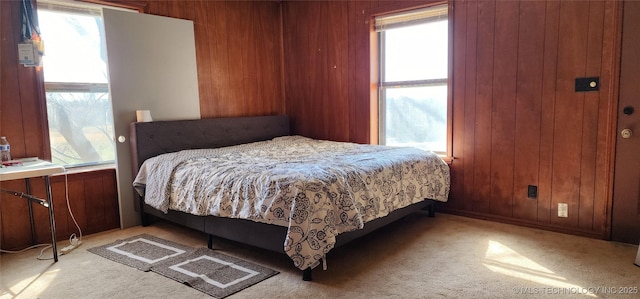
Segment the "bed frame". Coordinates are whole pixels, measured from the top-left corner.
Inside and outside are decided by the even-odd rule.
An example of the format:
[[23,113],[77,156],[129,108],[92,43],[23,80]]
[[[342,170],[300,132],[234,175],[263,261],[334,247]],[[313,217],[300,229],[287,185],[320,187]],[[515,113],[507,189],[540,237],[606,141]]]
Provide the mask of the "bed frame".
[[[130,137],[132,153],[134,178],[144,160],[161,154],[189,149],[216,148],[266,140],[281,136],[291,135],[288,116],[259,116],[257,117],[241,117],[149,122],[138,122],[130,124]],[[170,211],[166,214],[145,204],[143,199],[136,193],[143,226],[149,225],[152,217],[156,217],[207,233],[209,236],[208,247],[212,249],[213,237],[219,237],[277,252],[284,253],[283,246],[287,230],[285,227],[239,219],[210,216],[203,217],[175,211]],[[335,247],[338,247],[379,228],[419,210],[426,210],[432,218],[435,214],[435,201],[427,200],[394,211],[385,217],[365,223],[364,229],[341,234],[337,236]],[[303,270],[303,280],[310,281],[312,277],[311,267]]]

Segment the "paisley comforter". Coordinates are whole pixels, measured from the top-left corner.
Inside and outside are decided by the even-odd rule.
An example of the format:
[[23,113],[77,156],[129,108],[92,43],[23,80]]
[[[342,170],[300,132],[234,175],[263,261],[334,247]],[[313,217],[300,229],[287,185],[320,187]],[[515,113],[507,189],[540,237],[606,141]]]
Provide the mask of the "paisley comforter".
[[285,251],[299,268],[315,267],[327,252],[333,248],[338,234],[362,228],[366,222],[386,215],[395,210],[426,199],[446,201],[448,197],[450,176],[448,166],[436,154],[418,149],[324,141],[297,136],[286,136],[267,141],[215,149],[191,150],[157,156],[144,162],[134,182],[134,186],[149,205],[166,213],[170,209],[193,214],[246,219],[288,227],[287,235],[283,245]]

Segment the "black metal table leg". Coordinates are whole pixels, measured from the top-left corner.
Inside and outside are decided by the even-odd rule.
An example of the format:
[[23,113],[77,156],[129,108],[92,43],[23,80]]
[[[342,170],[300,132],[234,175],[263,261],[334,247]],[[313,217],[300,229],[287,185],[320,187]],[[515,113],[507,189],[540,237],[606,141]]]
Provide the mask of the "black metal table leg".
[[57,246],[56,233],[54,214],[54,208],[51,191],[50,180],[49,176],[44,177],[45,181],[46,199],[49,205],[48,209],[49,211],[49,216],[52,238],[52,248],[53,252],[54,262],[57,262],[58,260]]

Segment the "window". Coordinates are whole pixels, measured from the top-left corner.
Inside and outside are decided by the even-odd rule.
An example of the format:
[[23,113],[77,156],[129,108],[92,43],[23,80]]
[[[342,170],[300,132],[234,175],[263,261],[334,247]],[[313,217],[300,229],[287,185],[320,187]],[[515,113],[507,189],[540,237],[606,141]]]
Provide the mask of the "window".
[[448,151],[448,108],[449,104],[448,87],[449,61],[447,4],[401,13],[376,17],[375,23],[379,44],[379,140],[380,144],[417,147],[445,155]]
[[104,41],[101,11],[97,9],[38,1],[38,18],[42,35],[45,45],[45,55],[43,59],[43,65],[52,161],[68,167],[113,162],[115,158],[115,148],[112,109],[109,93],[105,42]]

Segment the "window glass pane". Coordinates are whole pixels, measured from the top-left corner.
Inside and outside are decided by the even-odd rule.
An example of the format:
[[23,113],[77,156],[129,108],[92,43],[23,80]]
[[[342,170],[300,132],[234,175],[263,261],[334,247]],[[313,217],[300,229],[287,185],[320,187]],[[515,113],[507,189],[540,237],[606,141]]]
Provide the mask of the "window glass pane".
[[385,41],[384,50],[384,56],[385,68],[382,78],[383,82],[388,82],[448,78],[448,24],[447,20],[443,20],[424,24],[387,30],[382,32]]
[[98,16],[42,9],[38,10],[39,22],[45,46],[45,55],[43,59],[43,68],[46,85],[46,94],[52,162],[68,166],[111,162],[115,161],[115,146],[113,126],[112,108],[108,91],[108,78],[102,19]]
[[38,10],[38,17],[45,46],[45,55],[43,59],[45,82],[70,82],[93,83],[107,83],[106,51],[100,35],[103,27],[101,17],[44,10]]
[[384,113],[385,121],[385,144],[397,146],[412,146],[436,152],[446,153],[447,144],[447,85],[437,86],[402,88],[385,88],[385,109]]
[[46,92],[50,139],[53,162],[64,165],[73,165],[111,161],[115,161],[113,121],[111,105],[109,100],[108,93],[92,92]]

